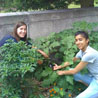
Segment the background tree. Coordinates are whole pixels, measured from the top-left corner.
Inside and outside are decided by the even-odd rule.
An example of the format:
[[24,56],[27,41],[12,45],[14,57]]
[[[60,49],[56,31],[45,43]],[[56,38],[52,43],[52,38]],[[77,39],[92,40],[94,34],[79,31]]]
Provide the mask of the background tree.
[[81,6],[81,8],[94,7],[94,1],[97,2],[96,0],[74,0],[75,4],[80,4]]
[[81,8],[94,7],[94,2],[97,2],[98,4],[98,1],[96,0],[0,0],[0,5],[1,7],[0,8],[7,9],[7,11],[21,11],[36,10],[43,10],[58,9],[67,9],[69,5],[69,4],[73,3],[81,6]]

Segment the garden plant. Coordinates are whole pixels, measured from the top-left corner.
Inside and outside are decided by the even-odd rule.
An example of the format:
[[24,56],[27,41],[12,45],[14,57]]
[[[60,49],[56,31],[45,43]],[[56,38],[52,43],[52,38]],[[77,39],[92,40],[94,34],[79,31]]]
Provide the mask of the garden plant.
[[[77,62],[73,65],[72,58],[74,57],[78,50],[75,44],[74,43],[74,36],[75,32],[80,30],[84,30],[89,32],[90,40],[90,45],[97,50],[98,50],[98,43],[97,45],[98,40],[97,35],[98,37],[98,31],[96,31],[97,26],[98,28],[98,23],[88,23],[84,21],[80,21],[82,22],[75,22],[72,29],[68,29],[57,33],[54,32],[49,35],[46,37],[42,37],[39,39],[33,40],[35,41],[30,40],[31,45],[27,45],[23,42],[21,41],[18,43],[14,43],[13,41],[9,40],[8,41],[4,46],[0,47],[0,97],[3,98],[71,98],[75,96],[81,92],[87,87],[82,84],[77,82],[73,81],[73,76],[68,75],[66,76],[58,76],[55,70],[54,72],[52,68],[54,65],[54,63],[61,64],[63,67],[64,62],[66,61],[70,62],[70,66],[66,68],[63,69],[66,70],[76,66]],[[42,55],[37,52],[36,49],[31,48],[33,44],[34,47],[36,44],[37,48],[41,49],[49,55],[49,58],[45,59]],[[86,68],[80,72],[82,72],[82,74],[87,73],[87,69]],[[41,61],[41,64],[37,63]]]

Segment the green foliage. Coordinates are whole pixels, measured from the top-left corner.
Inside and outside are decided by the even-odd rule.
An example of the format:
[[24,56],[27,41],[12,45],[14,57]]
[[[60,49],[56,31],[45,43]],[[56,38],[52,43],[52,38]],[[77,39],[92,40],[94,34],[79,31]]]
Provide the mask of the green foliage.
[[97,26],[98,28],[98,23],[95,22],[89,23],[85,21],[78,21],[80,22],[75,22],[73,23],[73,27],[75,32],[78,31],[82,30],[87,31],[90,33],[93,31],[94,31],[94,28],[95,30]]
[[[74,56],[76,51],[77,51],[77,49],[74,43],[74,32],[73,34],[72,30],[66,30],[64,31],[63,31],[59,33],[53,33],[47,37],[46,38],[42,38],[36,41],[37,45],[41,47],[40,48],[44,50],[46,53],[50,55],[51,60],[57,63],[64,62],[62,61],[67,61],[71,62],[73,57]],[[69,40],[70,39],[72,40]]]
[[[77,94],[78,94],[83,91],[86,87],[82,88],[84,87],[80,84],[79,86],[76,81],[75,83],[73,80],[73,76],[69,75],[58,76],[57,73],[57,71],[53,71],[52,67],[48,67],[51,65],[50,64],[54,65],[54,63],[61,64],[63,67],[64,62],[68,61],[72,64],[70,66],[62,69],[63,70],[69,70],[70,68],[74,68],[79,62],[73,63],[72,60],[75,55],[78,51],[78,50],[74,42],[74,35],[76,31],[81,30],[89,31],[90,41],[90,46],[91,46],[97,50],[98,50],[97,41],[98,43],[97,35],[98,37],[98,32],[94,30],[98,27],[98,23],[90,23],[83,21],[80,22],[75,22],[72,29],[68,29],[60,32],[58,33],[51,33],[49,36],[40,38],[41,39],[37,39],[33,42],[33,46],[35,46],[41,49],[49,55],[49,57],[50,58],[46,59],[34,49],[31,48],[31,44],[30,46],[27,46],[24,42],[20,41],[19,43],[14,43],[13,41],[9,40],[4,46],[0,47],[0,93],[1,93],[0,96],[2,98],[28,98],[45,98],[44,94],[42,93],[49,91],[49,98],[53,97],[54,98],[70,98]],[[36,63],[39,59],[43,61],[44,62],[40,65]],[[82,74],[87,73],[87,69],[83,69],[85,70],[82,70]],[[75,86],[76,88],[77,93],[75,93]],[[32,45],[32,40],[31,43]]]
[[74,81],[73,89],[74,87],[73,93],[75,97],[76,95],[81,94],[79,93],[83,91],[88,87],[83,84],[79,82]]
[[2,85],[1,88],[1,92],[0,96],[3,98],[7,98],[7,95],[10,98],[21,98],[22,94],[21,89],[21,83],[22,83],[24,78],[28,71],[29,72],[34,72],[36,65],[37,67],[36,61],[37,63],[36,59],[37,61],[36,56],[37,58],[36,54],[36,50],[32,49],[28,46],[22,41],[21,41],[18,43],[13,42],[12,40],[8,40],[8,42],[1,47],[0,48],[0,80],[2,81],[0,81]]
[[[75,55],[78,51],[78,50],[75,44],[74,43],[74,35],[76,31],[83,30],[89,32],[90,32],[89,35],[91,40],[90,41],[90,46],[91,46],[96,49],[98,50],[97,44],[98,38],[97,40],[98,32],[94,30],[96,29],[94,28],[98,27],[98,23],[90,23],[83,21],[79,21],[81,22],[76,22],[73,24],[73,28],[71,29],[65,30],[61,32],[57,33],[52,33],[48,36],[43,38],[43,37],[37,40],[36,38],[35,43],[35,44],[39,46],[42,49],[49,55],[51,62],[55,62],[55,63],[63,65],[63,64],[65,61],[69,61],[71,64],[72,65],[68,67],[63,69],[64,70],[68,70],[73,67],[74,68],[79,62],[79,61],[73,64],[72,60]],[[42,86],[48,87],[52,85],[53,85],[54,82],[56,82],[56,87],[61,88],[62,88],[66,91],[67,90],[71,92],[71,96],[74,90],[73,88],[74,84],[73,80],[73,76],[56,76],[58,75],[54,73],[57,71],[54,71],[50,68],[48,68],[49,63],[45,63],[47,62],[43,63],[43,68],[40,70],[39,68],[37,69],[41,71],[38,72],[42,74],[38,75],[37,76],[38,79],[43,81],[42,84]],[[83,74],[88,72],[89,71],[85,68],[80,72]],[[54,96],[58,98],[60,98],[56,96],[56,95]],[[52,77],[53,75],[53,79]],[[67,98],[67,96],[65,97]]]
[[[93,1],[93,0],[90,1],[90,0],[87,1],[87,0],[83,2],[80,1],[82,0],[8,0],[4,1],[6,0],[1,0],[0,2],[1,6],[4,10],[9,12],[14,11],[22,11],[37,10],[43,10],[58,9],[67,9],[69,4],[75,3],[76,4],[80,4],[81,6],[81,4],[86,6],[87,7],[92,7],[91,4],[92,6],[94,2]],[[95,0],[95,4],[97,1]]]
[[69,0],[66,2],[65,0],[59,1],[61,0],[56,1],[58,0],[51,1],[53,0],[6,0],[6,2],[2,1],[1,5],[2,4],[1,6],[4,8],[9,8],[6,10],[11,11],[22,11],[35,10],[39,10],[39,9],[41,10],[46,9],[44,10],[51,9],[56,9],[67,8],[68,4],[70,1],[71,0]]
[[49,90],[50,94],[50,96],[49,98],[51,98],[51,97],[54,98],[64,98],[65,93],[66,94],[63,88],[58,88],[57,86],[53,86],[55,87]]

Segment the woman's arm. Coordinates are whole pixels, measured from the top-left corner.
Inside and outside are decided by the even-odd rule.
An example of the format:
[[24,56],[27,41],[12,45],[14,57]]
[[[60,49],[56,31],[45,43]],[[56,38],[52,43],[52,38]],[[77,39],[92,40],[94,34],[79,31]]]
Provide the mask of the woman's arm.
[[84,68],[88,63],[89,62],[85,62],[81,61],[75,68],[70,70],[58,71],[57,74],[60,75],[71,75],[75,74]]
[[39,49],[36,50],[46,58],[50,58],[49,57],[46,53]]
[[[54,65],[53,69],[56,70],[69,66],[71,64],[69,62],[65,62],[63,66],[59,65],[59,67],[56,63],[55,66]],[[74,57],[73,60],[73,62],[77,62],[76,61],[81,59]]]
[[68,66],[71,64],[69,62],[65,62],[63,66],[59,65],[59,67],[56,63],[55,66],[54,65],[53,70],[57,70]]
[[39,49],[37,49],[37,47],[32,46],[32,48],[34,48],[41,54],[46,58],[49,58],[49,56],[43,51]]

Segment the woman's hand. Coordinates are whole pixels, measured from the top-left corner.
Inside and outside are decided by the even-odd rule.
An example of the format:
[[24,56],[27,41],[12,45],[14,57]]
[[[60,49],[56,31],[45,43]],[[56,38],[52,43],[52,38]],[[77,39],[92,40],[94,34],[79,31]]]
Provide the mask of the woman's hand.
[[56,63],[55,66],[54,65],[53,70],[57,70],[62,68],[62,67],[57,65]]
[[64,71],[57,71],[57,74],[60,75],[64,75]]
[[59,65],[59,67],[56,63],[55,66],[54,65],[53,70],[57,70],[68,66],[71,64],[69,62],[65,62],[63,66]]

